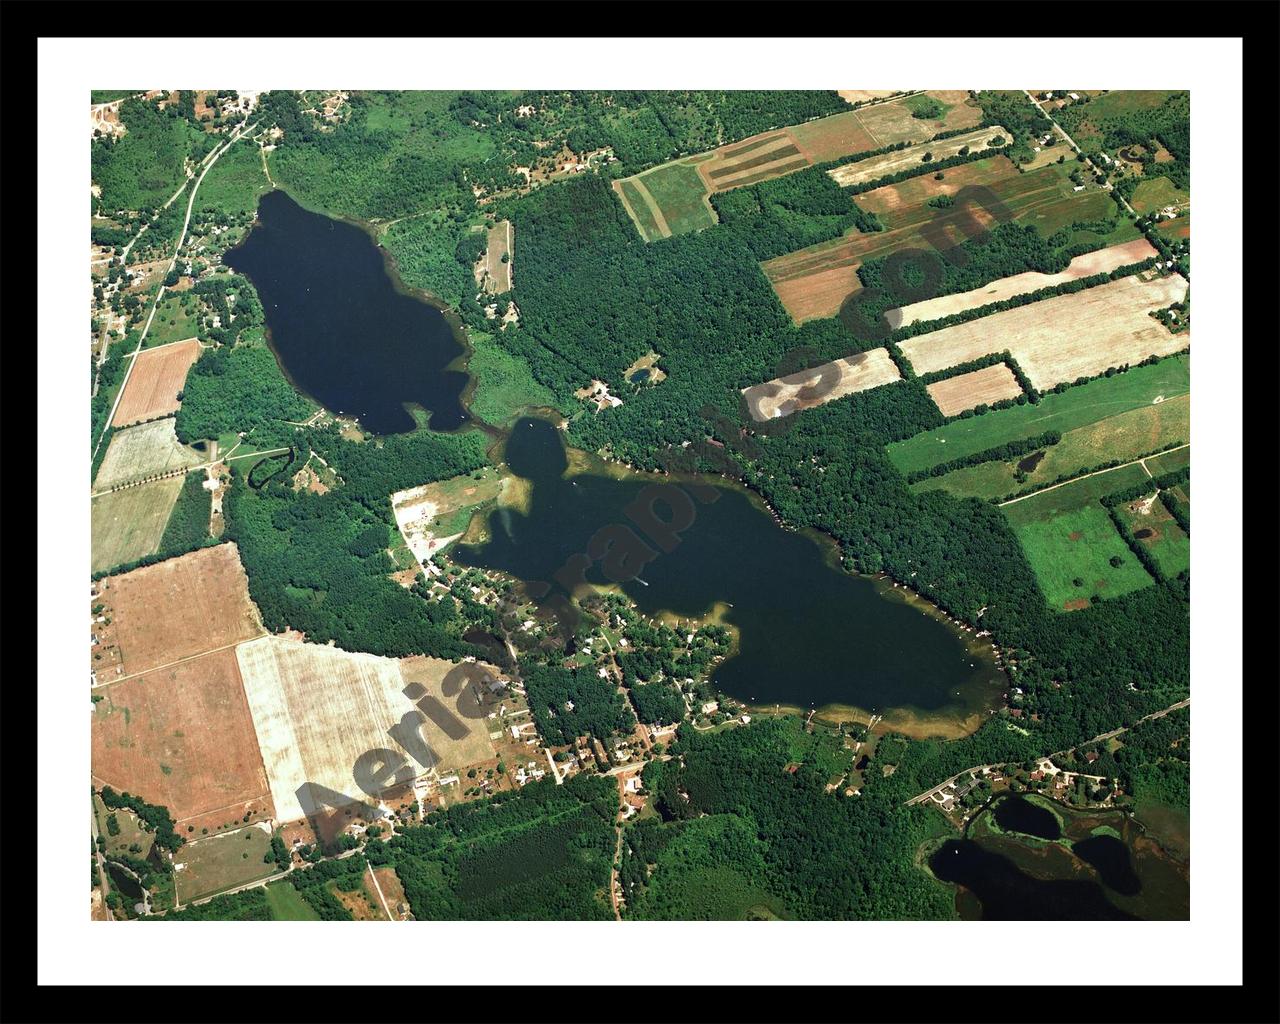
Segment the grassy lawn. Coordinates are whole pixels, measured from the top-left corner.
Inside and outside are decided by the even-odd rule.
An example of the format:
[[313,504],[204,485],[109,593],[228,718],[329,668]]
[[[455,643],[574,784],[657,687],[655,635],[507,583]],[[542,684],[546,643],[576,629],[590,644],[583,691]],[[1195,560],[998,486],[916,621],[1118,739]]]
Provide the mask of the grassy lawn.
[[[106,841],[105,854],[110,855],[120,854],[139,859],[145,859],[154,843],[154,835],[143,830],[139,820],[133,812],[126,807],[113,811],[109,810],[102,801],[101,797],[95,794],[93,798],[94,812],[97,819],[99,833]],[[109,817],[114,817],[119,835],[112,835],[108,823]],[[135,844],[140,847],[140,851],[130,851],[129,847]]]
[[187,844],[176,853],[174,859],[176,885],[179,899],[184,903],[216,893],[228,888],[271,875],[277,870],[274,861],[264,861],[264,857],[270,850],[270,834],[263,829],[253,825],[241,829]]
[[319,916],[302,898],[295,887],[286,879],[265,886],[266,899],[275,920],[296,921],[308,921],[319,920]]
[[[1055,480],[1064,475],[1095,467],[1113,460],[1130,460],[1172,443],[1185,443],[1189,438],[1189,396],[1185,395],[1156,405],[1143,406],[1063,433],[1059,443],[1044,449],[1044,457],[1019,481],[1016,476],[1018,464],[1026,459],[983,463],[922,481],[913,486],[913,490],[944,489],[960,497],[997,498]],[[1158,473],[1149,460],[1148,465],[1153,475]]]
[[695,167],[684,163],[671,163],[644,174],[640,180],[657,203],[672,233],[681,234],[713,226],[716,222],[715,216],[705,201],[706,188]]
[[1028,404],[955,421],[886,447],[890,459],[904,475],[1050,430],[1070,431],[1152,403],[1158,395],[1168,399],[1190,392],[1189,357],[1179,356],[1149,366],[1132,368],[1128,372],[1070,388],[1061,394],[1048,394],[1036,405]]
[[1169,177],[1163,176],[1145,179],[1137,185],[1132,195],[1131,204],[1138,213],[1143,214],[1158,210],[1170,205],[1177,206],[1187,202],[1190,197],[1187,191],[1176,188]]
[[[1151,583],[1151,578],[1120,536],[1105,509],[1096,502],[1074,510],[1061,512],[1042,519],[1014,523],[1014,528],[1049,605],[1059,610],[1086,606],[1092,596],[1113,597],[1136,590]],[[1112,558],[1119,558],[1118,567],[1111,564]]]
[[143,347],[148,349],[198,336],[198,301],[193,292],[167,292],[159,304]]
[[467,369],[477,381],[470,408],[472,412],[487,423],[498,426],[505,425],[526,408],[556,406],[552,392],[534,379],[527,363],[519,357],[511,354],[495,341],[492,335],[477,332],[470,335],[474,350]]

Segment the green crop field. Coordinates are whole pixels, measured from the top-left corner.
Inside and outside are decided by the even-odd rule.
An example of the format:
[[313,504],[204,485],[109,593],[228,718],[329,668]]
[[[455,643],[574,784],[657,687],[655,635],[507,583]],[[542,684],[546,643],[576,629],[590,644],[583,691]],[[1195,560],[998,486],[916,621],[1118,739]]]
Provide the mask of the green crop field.
[[645,241],[649,242],[664,236],[659,227],[648,204],[633,180],[622,180],[618,184],[630,213]]
[[105,494],[93,499],[91,506],[91,571],[98,572],[153,554],[158,548],[183,483],[183,477],[173,477]]
[[[1151,583],[1152,579],[1118,533],[1106,509],[1095,502],[1073,510],[1060,512],[1043,519],[1013,524],[1014,528],[1049,605],[1057,610],[1085,607],[1093,596],[1112,597],[1138,589]],[[1119,558],[1119,566],[1111,565],[1112,558]]]
[[[994,461],[959,469],[940,477],[930,478],[913,485],[915,490],[942,489],[961,497],[999,498],[1116,460],[1127,461],[1174,443],[1184,443],[1190,438],[1189,394],[1171,400],[1130,410],[1063,433],[1059,443],[1042,450],[1044,457],[1036,461],[1034,455],[1006,461]],[[1023,466],[1023,479],[1017,477],[1019,464]],[[1153,476],[1158,472],[1147,462]]]
[[1082,478],[1000,506],[1007,518],[1015,527],[1021,524],[1045,520],[1059,514],[1092,505],[1100,498],[1132,487],[1150,479],[1140,465],[1132,464],[1123,467]]
[[638,179],[659,206],[671,234],[681,234],[713,226],[717,219],[706,201],[706,188],[696,168],[685,163],[672,163],[647,172]]
[[886,447],[890,459],[903,474],[928,468],[1050,430],[1066,432],[1151,403],[1160,395],[1167,399],[1190,392],[1190,358],[1179,356],[1108,378],[1102,378],[1057,394],[1048,394],[1036,405],[1019,406],[952,422]]

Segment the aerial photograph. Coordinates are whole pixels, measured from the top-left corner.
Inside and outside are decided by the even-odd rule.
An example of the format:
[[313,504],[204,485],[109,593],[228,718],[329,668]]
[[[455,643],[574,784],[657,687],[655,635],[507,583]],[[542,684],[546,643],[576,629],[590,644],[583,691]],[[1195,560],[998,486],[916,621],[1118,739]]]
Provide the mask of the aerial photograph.
[[[142,921],[931,921],[1129,921],[1190,921],[1191,90],[1048,88],[1069,81],[1021,81],[1028,88],[621,90],[134,89],[81,91],[90,119],[89,185],[90,495],[67,473],[64,500],[90,509],[89,615],[91,888],[84,918],[100,924]],[[1035,956],[1102,957],[1072,938]]]

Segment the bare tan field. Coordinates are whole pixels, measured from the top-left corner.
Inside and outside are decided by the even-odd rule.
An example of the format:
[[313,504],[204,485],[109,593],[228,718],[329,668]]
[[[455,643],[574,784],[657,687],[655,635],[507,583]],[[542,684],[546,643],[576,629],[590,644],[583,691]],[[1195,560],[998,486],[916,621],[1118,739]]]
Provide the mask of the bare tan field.
[[[493,756],[486,723],[469,722],[456,712],[456,698],[439,695],[439,682],[455,665],[434,659],[414,659],[409,679],[402,675],[399,661],[276,637],[263,637],[237,647],[237,656],[273,799],[281,822],[311,817],[304,800],[319,808],[327,804],[319,786],[348,798],[343,802],[329,795],[330,804],[371,802],[370,794],[356,780],[356,765],[363,758],[374,776],[386,774],[389,781],[370,787],[380,792],[402,788],[408,779],[423,775],[434,767],[459,766]],[[437,696],[461,727],[449,724],[455,739],[430,717],[421,715],[403,689],[415,681]],[[429,748],[421,751],[427,763],[418,762],[387,732],[407,718]],[[380,755],[365,756],[385,749],[393,768],[406,759],[408,778],[390,779]]]
[[932,383],[925,388],[943,415],[950,417],[982,404],[989,404],[1006,399],[1013,399],[1022,394],[1022,390],[1009,367],[1003,362],[995,365]]
[[119,427],[175,413],[181,407],[177,395],[183,388],[188,371],[201,353],[198,339],[193,338],[144,351],[138,354],[111,424]]
[[839,359],[820,366],[746,388],[742,390],[752,418],[760,422],[789,415],[794,412],[818,406],[856,392],[863,391],[899,380],[901,376],[887,350],[881,348]]
[[[512,271],[514,229],[510,221],[498,221],[488,232],[486,253],[483,263],[483,284],[486,292],[490,294],[502,294],[510,291],[512,286]],[[509,257],[507,262],[502,262],[504,254]]]
[[1132,276],[1069,295],[1055,297],[908,339],[899,346],[918,373],[929,373],[1008,348],[1036,389],[1045,390],[1060,382],[1098,374],[1112,366],[1137,363],[1151,355],[1166,355],[1189,346],[1190,332],[1173,335],[1148,313],[1184,299],[1188,283],[1178,274],[1147,281]]
[[868,100],[877,99],[892,95],[898,90],[837,90],[837,94],[847,102],[854,104],[864,102]]
[[214,813],[214,823],[239,821],[247,813],[263,819],[275,816],[234,651],[226,649],[96,688],[95,693],[105,697],[94,706],[92,725],[92,771],[96,780],[168,808],[174,820],[181,823]]
[[873,181],[920,165],[925,152],[931,153],[934,162],[956,156],[965,146],[974,151],[989,148],[987,142],[996,135],[1001,135],[1007,140],[1011,137],[1003,127],[993,126],[935,142],[925,142],[879,156],[836,167],[826,173],[841,187]]
[[[1138,263],[1157,255],[1157,251],[1144,237],[1095,251],[1073,258],[1064,271],[1054,274],[1028,272],[1002,278],[982,287],[965,292],[933,298],[902,307],[889,313],[890,323],[909,324],[916,321],[929,321],[1056,285],[1101,273],[1108,273],[1120,267]],[[895,313],[900,315],[900,320],[893,320]]]
[[249,598],[247,578],[233,543],[203,549],[100,581],[100,601],[105,604],[126,677],[235,644],[264,633],[257,610]]

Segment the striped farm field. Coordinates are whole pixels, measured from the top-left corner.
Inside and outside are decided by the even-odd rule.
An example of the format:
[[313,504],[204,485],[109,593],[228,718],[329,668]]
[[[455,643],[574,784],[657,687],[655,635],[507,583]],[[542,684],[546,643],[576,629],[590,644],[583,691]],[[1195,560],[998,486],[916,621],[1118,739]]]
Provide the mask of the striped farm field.
[[160,474],[200,464],[205,456],[177,440],[173,418],[169,417],[119,430],[114,433],[93,485],[99,491]]
[[1175,335],[1148,314],[1186,298],[1188,283],[1178,273],[1161,276],[1142,275],[1127,277],[1078,292],[1057,296],[907,339],[900,348],[917,373],[931,373],[1008,348],[1034,387],[1043,392],[1059,383],[1094,376],[1113,366],[1138,363],[1153,355],[1166,356],[1190,346],[1190,332]]
[[958,155],[962,149],[979,150],[989,148],[990,140],[999,135],[1009,140],[1009,134],[1003,127],[993,126],[935,142],[924,142],[885,154],[840,166],[826,172],[836,183],[843,187],[874,181],[920,165],[924,154],[931,153],[935,162]]
[[1190,393],[1190,358],[1178,355],[1152,365],[1135,367],[1124,373],[1098,379],[1057,394],[1046,394],[1038,404],[1027,404],[955,421],[887,446],[888,457],[901,472],[908,474],[1052,430],[1065,434],[1138,408],[1149,407]]
[[[1109,273],[1117,268],[1138,263],[1156,256],[1158,252],[1145,237],[1105,248],[1075,257],[1062,272],[1054,274],[1027,272],[1000,279],[982,287],[965,292],[920,301],[889,312],[890,321],[905,325],[918,321],[930,321],[1067,282],[1103,273]],[[896,312],[901,320],[892,319]]]
[[[994,156],[948,169],[940,182],[927,173],[899,183],[870,190],[856,197],[858,206],[877,215],[886,228],[883,232],[857,232],[764,262],[762,268],[794,322],[836,316],[845,300],[863,288],[856,272],[866,260],[887,256],[900,249],[931,247],[923,231],[939,217],[939,211],[926,204],[936,196],[954,196],[963,188],[981,185],[1001,200],[1016,223],[1034,225],[1047,235],[1072,222],[1098,220],[1114,212],[1114,204],[1101,190],[1076,193],[1061,166],[1052,166],[1022,174],[1005,156]],[[987,224],[991,223],[990,212],[976,214]]]
[[112,426],[119,427],[172,414],[178,411],[180,404],[178,397],[184,386],[188,370],[200,355],[200,343],[195,337],[182,341],[142,351],[136,357],[112,421]]
[[970,105],[966,91],[939,90],[924,94],[937,99],[946,112],[937,120],[915,118],[908,102],[919,97],[901,97],[792,126],[771,130],[694,156],[682,158],[619,181],[613,186],[642,237],[647,242],[712,226],[718,221],[707,199],[713,194],[783,176],[806,167],[906,141],[926,141],[940,132],[975,126],[981,119],[981,109]]

